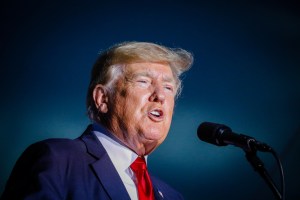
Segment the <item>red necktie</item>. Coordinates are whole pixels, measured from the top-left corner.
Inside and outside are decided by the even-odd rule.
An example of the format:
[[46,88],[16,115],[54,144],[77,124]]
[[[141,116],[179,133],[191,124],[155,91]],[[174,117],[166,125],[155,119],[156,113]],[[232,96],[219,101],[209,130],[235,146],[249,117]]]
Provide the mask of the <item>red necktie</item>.
[[148,172],[144,157],[138,157],[130,166],[134,173],[135,173],[137,181],[136,186],[137,184],[138,194],[139,200],[154,200],[154,196],[152,184]]

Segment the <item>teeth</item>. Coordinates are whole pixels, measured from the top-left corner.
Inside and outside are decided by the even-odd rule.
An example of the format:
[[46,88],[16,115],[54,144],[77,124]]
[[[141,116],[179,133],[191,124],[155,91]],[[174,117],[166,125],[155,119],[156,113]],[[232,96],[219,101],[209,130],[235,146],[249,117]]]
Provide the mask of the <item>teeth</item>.
[[160,113],[157,111],[151,111],[151,114],[156,116],[160,116]]

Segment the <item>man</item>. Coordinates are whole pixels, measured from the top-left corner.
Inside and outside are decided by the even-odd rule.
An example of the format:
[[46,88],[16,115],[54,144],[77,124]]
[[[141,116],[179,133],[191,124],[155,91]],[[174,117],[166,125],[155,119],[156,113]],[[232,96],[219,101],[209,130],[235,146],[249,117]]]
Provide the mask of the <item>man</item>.
[[89,116],[93,122],[81,136],[75,140],[65,139],[50,139],[31,145],[18,160],[7,183],[2,199],[70,199],[74,200],[113,199],[168,199],[172,200],[183,199],[181,195],[165,183],[154,177],[149,175],[145,163],[148,155],[163,142],[166,137],[170,127],[174,106],[174,102],[181,89],[180,74],[189,69],[193,60],[192,55],[183,49],[171,49],[157,44],[142,42],[128,42],[116,45],[101,54],[93,67],[87,97],[87,107]]

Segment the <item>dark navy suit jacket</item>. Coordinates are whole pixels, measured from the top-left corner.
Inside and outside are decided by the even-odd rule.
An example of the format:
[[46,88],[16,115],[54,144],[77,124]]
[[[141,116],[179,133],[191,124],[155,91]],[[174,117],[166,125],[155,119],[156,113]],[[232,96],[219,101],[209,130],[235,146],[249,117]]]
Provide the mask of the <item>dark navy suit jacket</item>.
[[[10,176],[5,189],[0,200],[14,200],[23,199],[34,200],[38,199],[47,200],[65,199],[80,200],[104,200],[108,199],[117,200],[129,200],[130,198],[114,166],[102,145],[92,132],[91,134],[92,126],[89,126],[82,136],[74,140],[68,139],[49,139],[34,144],[27,148],[17,162]],[[151,176],[153,184],[156,199],[161,199],[172,200],[183,199],[180,193],[179,193],[166,184],[155,177]]]

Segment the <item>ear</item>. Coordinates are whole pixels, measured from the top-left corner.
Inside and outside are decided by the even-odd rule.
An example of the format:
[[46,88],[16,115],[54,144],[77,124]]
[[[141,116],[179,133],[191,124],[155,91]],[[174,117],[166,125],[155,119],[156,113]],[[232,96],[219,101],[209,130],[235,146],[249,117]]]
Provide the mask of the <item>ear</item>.
[[103,85],[99,84],[94,88],[93,93],[93,99],[96,107],[99,111],[99,112],[103,113],[107,113],[108,111],[108,97],[106,88]]

